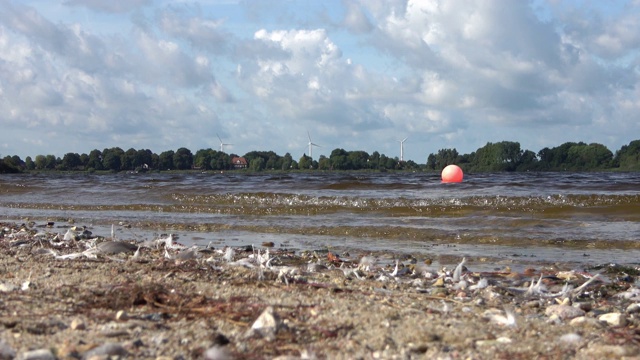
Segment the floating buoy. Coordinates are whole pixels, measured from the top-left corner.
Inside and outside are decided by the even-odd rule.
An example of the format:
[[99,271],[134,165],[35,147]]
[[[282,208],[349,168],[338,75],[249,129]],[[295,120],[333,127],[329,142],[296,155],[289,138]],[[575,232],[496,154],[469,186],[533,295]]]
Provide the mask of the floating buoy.
[[463,178],[463,173],[462,169],[458,166],[456,165],[448,165],[443,169],[441,174],[442,182],[445,183],[449,183],[462,182]]

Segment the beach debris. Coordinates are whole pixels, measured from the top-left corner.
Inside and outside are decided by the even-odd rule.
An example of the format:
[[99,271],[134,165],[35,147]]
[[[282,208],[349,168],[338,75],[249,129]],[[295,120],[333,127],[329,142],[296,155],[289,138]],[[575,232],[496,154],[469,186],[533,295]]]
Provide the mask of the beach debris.
[[63,237],[63,241],[67,242],[76,240],[76,232],[74,229],[70,228],[69,228]]
[[[412,291],[410,308],[426,310],[423,315],[437,314],[459,320],[470,317],[484,320],[481,325],[490,328],[488,337],[478,340],[469,340],[469,345],[498,346],[511,343],[516,345],[530,331],[539,330],[529,324],[541,320],[553,324],[568,323],[557,327],[558,334],[567,329],[575,331],[556,336],[550,346],[570,348],[579,357],[578,352],[592,347],[593,336],[584,329],[606,331],[610,343],[637,342],[640,338],[635,328],[640,310],[640,291],[635,284],[621,281],[604,273],[591,275],[582,271],[550,266],[521,271],[486,263],[482,267],[491,267],[492,271],[474,272],[472,268],[477,262],[471,257],[446,258],[448,268],[431,269],[422,261],[393,254],[368,255],[349,261],[350,254],[341,253],[342,259],[338,262],[328,256],[313,256],[311,251],[298,255],[290,249],[245,246],[206,250],[204,246],[175,246],[173,235],[163,236],[148,243],[98,237],[50,242],[55,236],[64,237],[55,233],[29,234],[21,229],[7,228],[0,239],[7,250],[18,260],[41,255],[70,260],[97,258],[101,261],[78,264],[55,264],[51,270],[54,274],[58,267],[81,268],[100,266],[109,261],[123,261],[123,254],[134,260],[142,256],[156,265],[153,271],[166,271],[166,278],[195,279],[181,275],[195,269],[203,279],[219,279],[226,284],[236,273],[243,276],[232,281],[255,284],[254,273],[259,272],[258,279],[276,283],[272,284],[261,283],[259,287],[281,289],[284,297],[302,287],[305,291],[332,290],[326,294],[365,294],[375,301],[382,300],[394,312],[406,305],[395,299],[405,290]],[[205,341],[197,353],[198,357],[214,359],[241,355],[245,346],[268,343],[279,344],[281,339],[297,336],[300,321],[315,321],[334,314],[322,314],[327,307],[287,302],[275,302],[258,297],[232,299],[218,293],[214,296],[199,291],[190,299],[191,294],[174,287],[164,289],[159,284],[157,289],[144,292],[136,289],[135,305],[126,304],[111,311],[108,320],[119,326],[146,321],[161,322],[164,318],[215,314],[236,327],[232,336],[248,337],[230,349]],[[31,297],[46,281],[39,272],[32,282],[23,275],[4,279],[1,288],[8,292],[6,298]],[[141,355],[117,355],[120,348],[135,353],[136,347],[128,343],[112,344],[113,354],[107,348],[98,358]],[[304,335],[334,337],[343,330],[321,326]],[[92,317],[82,317],[89,324],[70,322],[70,329],[80,330],[94,327]],[[108,335],[111,339],[134,332],[115,327]],[[152,305],[154,314],[143,315],[135,307]],[[135,285],[128,282],[118,282],[116,292]],[[182,334],[177,341],[183,344],[196,341]],[[173,259],[174,263],[162,261],[163,256]],[[252,270],[236,269],[231,266],[242,266]],[[233,303],[244,304],[241,311]],[[137,274],[144,274],[135,263]],[[296,331],[281,331],[288,326]],[[162,337],[163,344],[171,341],[166,337]]]
[[275,336],[282,326],[282,323],[275,312],[274,308],[272,306],[268,306],[260,315],[254,322],[251,327],[246,333],[246,337],[251,337],[257,335],[262,337],[270,341],[275,340]]
[[483,289],[486,288],[489,284],[488,279],[484,278],[480,278],[480,279],[476,284],[469,286],[469,290],[473,290],[472,291]]
[[174,235],[172,234],[167,235],[169,236],[161,237],[159,238],[154,241],[156,245],[156,247],[164,246],[165,249],[174,250],[179,249],[183,249],[186,247],[185,246],[174,241]]
[[183,261],[195,259],[197,259],[201,256],[197,247],[191,247],[193,248],[186,249],[177,253],[173,258],[176,260]]
[[462,279],[461,278],[463,267],[466,261],[466,259],[464,256],[463,258],[459,264],[458,264],[454,270],[452,278],[453,282],[458,282]]
[[334,253],[330,251],[327,254],[327,260],[332,263],[341,263],[342,261],[337,254]]
[[227,247],[223,257],[226,262],[230,263],[234,261],[235,253],[234,249],[231,247]]
[[484,317],[489,319],[493,323],[503,326],[512,327],[517,327],[516,317],[514,312],[512,309],[505,307],[503,312],[497,309],[489,309],[485,312]]

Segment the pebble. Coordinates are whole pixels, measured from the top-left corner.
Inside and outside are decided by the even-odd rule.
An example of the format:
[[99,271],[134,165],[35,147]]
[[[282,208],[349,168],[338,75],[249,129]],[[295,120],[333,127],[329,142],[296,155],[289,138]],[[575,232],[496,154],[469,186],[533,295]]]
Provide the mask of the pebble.
[[55,357],[52,352],[48,349],[38,349],[36,350],[28,351],[20,354],[16,359],[17,360],[55,360]]
[[0,283],[0,292],[11,292],[17,289],[17,288],[15,285],[7,283]]
[[602,323],[600,322],[596,319],[591,317],[581,316],[570,320],[569,325],[574,326],[582,328],[590,327],[594,328],[598,328],[602,327]]
[[16,351],[8,345],[5,341],[1,340],[0,341],[0,360],[7,360],[14,359],[16,355]]
[[130,318],[126,311],[122,310],[119,310],[116,314],[116,320],[123,321],[125,321],[129,319]]
[[268,306],[256,320],[245,336],[250,337],[257,333],[268,340],[274,340],[276,333],[282,324],[275,313],[273,306]]
[[99,346],[85,353],[83,357],[84,359],[88,359],[106,356],[110,357],[113,356],[126,356],[127,352],[125,348],[120,344],[114,343],[106,343]]
[[626,309],[626,312],[630,314],[640,313],[640,304],[636,303],[632,303],[634,304],[630,304]]
[[577,302],[573,304],[573,306],[587,312],[592,310],[592,304],[589,302]]
[[203,358],[206,360],[226,360],[231,358],[231,355],[227,349],[223,347],[217,346],[213,346],[205,351],[203,354]]
[[574,333],[569,333],[562,336],[561,336],[559,340],[564,343],[568,343],[572,344],[579,343],[581,340],[582,342],[582,337],[578,334]]
[[622,326],[626,325],[626,317],[621,313],[616,312],[614,313],[609,313],[598,316],[598,320],[605,322],[608,324],[612,326]]
[[545,313],[547,316],[551,316],[556,315],[559,319],[564,320],[571,319],[585,315],[585,311],[581,309],[568,305],[552,305],[546,308]]
[[73,330],[82,330],[86,329],[86,325],[83,320],[76,318],[77,319],[73,319],[70,325],[70,328]]

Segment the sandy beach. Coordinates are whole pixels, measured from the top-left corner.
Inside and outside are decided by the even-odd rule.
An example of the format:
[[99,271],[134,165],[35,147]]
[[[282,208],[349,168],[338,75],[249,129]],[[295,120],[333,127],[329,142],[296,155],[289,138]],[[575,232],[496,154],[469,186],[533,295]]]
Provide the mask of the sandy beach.
[[631,358],[640,356],[640,295],[632,269],[602,269],[599,276],[556,265],[540,264],[517,274],[506,268],[493,272],[474,272],[474,258],[444,269],[432,267],[425,259],[406,257],[397,261],[397,265],[379,262],[380,254],[370,253],[294,252],[268,246],[236,248],[183,248],[168,236],[145,243],[91,236],[80,227],[52,228],[41,225],[4,224],[0,238],[0,324],[0,359],[312,359],[528,359],[533,358],[568,359]]

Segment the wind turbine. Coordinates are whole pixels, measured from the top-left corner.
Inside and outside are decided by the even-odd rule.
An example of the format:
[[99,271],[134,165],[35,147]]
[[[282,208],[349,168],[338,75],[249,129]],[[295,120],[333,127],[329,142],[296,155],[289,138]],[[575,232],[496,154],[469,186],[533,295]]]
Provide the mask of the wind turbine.
[[313,160],[312,151],[313,146],[320,147],[320,145],[318,145],[312,142],[309,132],[307,130],[309,141],[308,145],[309,149],[309,157]]
[[224,152],[223,150],[224,146],[228,145],[232,145],[234,144],[227,143],[223,143],[222,139],[220,138],[218,134],[216,134],[218,138],[220,141],[220,151],[223,152]]
[[400,141],[400,162],[404,161],[403,158],[403,146],[404,142],[409,138],[407,137],[406,137],[402,140],[398,140],[399,143]]

